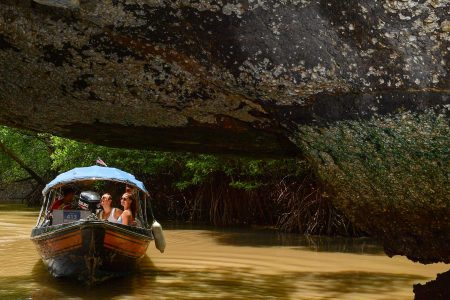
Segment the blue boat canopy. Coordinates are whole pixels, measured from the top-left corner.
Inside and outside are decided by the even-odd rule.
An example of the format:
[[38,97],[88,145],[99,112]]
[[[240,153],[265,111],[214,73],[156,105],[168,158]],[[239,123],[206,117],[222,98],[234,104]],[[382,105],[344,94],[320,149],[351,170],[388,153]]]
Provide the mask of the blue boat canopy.
[[42,192],[43,195],[46,195],[49,190],[62,185],[79,181],[90,180],[103,180],[120,182],[134,186],[138,188],[147,194],[149,194],[142,182],[137,180],[132,174],[128,173],[116,168],[98,166],[94,165],[89,167],[83,167],[75,168],[59,175],[45,186],[44,190]]

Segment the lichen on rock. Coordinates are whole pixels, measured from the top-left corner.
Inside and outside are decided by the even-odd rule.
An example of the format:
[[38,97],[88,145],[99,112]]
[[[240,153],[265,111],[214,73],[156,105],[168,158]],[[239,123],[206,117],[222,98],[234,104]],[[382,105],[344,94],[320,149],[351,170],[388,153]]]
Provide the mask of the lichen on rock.
[[35,2],[44,5],[56,7],[63,8],[71,9],[78,8],[80,4],[80,1],[78,0],[32,0]]

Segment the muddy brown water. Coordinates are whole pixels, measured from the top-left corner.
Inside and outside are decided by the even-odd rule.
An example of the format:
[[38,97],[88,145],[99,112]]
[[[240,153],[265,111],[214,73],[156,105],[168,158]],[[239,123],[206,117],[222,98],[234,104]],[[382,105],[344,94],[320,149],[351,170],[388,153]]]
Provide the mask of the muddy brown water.
[[412,262],[403,257],[388,258],[382,251],[381,247],[369,239],[349,239],[306,237],[293,234],[283,234],[263,229],[231,229],[199,228],[184,226],[166,226],[165,234],[168,246],[163,255],[151,245],[139,269],[134,275],[123,278],[113,279],[97,286],[87,287],[75,281],[52,278],[41,261],[35,248],[29,239],[31,229],[35,223],[37,211],[4,210],[0,208],[0,299],[213,299],[413,299],[412,285],[425,282],[435,278],[436,274],[448,270],[448,265],[443,264],[423,265]]

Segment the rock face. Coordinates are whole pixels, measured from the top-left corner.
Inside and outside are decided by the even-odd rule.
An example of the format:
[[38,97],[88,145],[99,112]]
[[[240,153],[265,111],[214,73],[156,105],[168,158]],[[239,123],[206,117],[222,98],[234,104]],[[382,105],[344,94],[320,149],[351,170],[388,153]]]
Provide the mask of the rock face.
[[448,190],[449,133],[448,114],[450,87],[449,67],[450,25],[448,18],[449,0],[399,1],[384,0],[324,1],[294,0],[279,1],[133,0],[94,1],[90,0],[3,0],[0,4],[0,123],[113,146],[255,155],[288,156],[301,155],[310,161],[335,197],[337,202],[355,222],[382,240],[389,254],[401,254],[422,262],[450,261],[450,202]]
[[444,273],[438,274],[435,280],[430,281],[423,285],[419,284],[414,285],[414,288],[413,288],[415,296],[414,300],[427,300],[431,299],[440,300],[450,299],[450,292],[449,288],[450,280],[450,270]]

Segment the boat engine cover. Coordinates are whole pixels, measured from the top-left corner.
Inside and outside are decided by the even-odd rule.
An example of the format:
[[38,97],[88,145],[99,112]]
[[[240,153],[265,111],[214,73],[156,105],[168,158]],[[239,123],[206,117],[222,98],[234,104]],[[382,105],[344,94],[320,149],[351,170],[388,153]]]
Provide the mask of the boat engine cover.
[[84,210],[88,210],[94,213],[95,213],[97,208],[98,208],[100,201],[101,198],[99,194],[93,191],[84,191],[80,193],[78,204],[80,208]]

